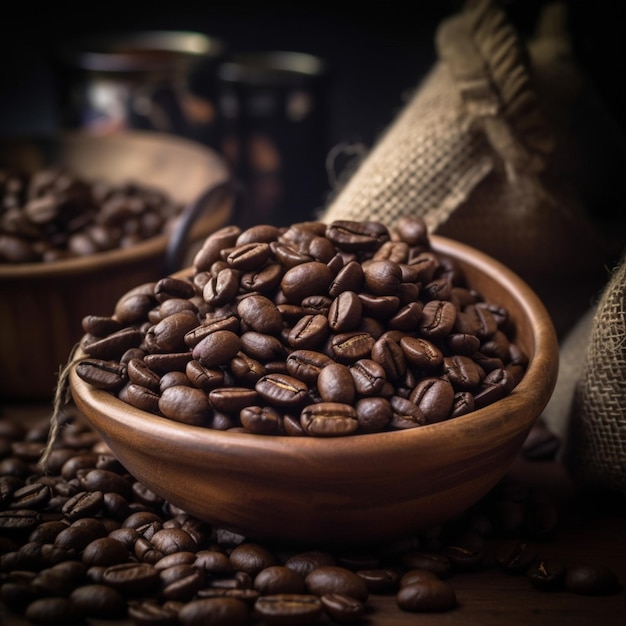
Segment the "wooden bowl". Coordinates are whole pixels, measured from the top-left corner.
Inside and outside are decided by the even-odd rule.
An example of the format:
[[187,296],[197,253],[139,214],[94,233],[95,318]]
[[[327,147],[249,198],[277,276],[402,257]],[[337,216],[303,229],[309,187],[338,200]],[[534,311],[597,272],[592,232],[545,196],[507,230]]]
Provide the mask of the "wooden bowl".
[[[112,250],[88,256],[45,263],[0,264],[0,360],[3,366],[0,381],[0,397],[16,399],[47,399],[53,397],[59,370],[67,361],[73,346],[82,337],[81,320],[87,314],[108,314],[121,295],[138,284],[159,279],[164,273],[168,244],[177,227],[173,224],[173,232],[154,237],[127,249]],[[78,132],[70,132],[51,138],[5,140],[0,146],[0,165],[17,165],[32,172],[51,164],[64,165],[73,173],[88,180],[98,179],[114,183],[135,182],[160,188],[189,210],[213,188],[228,178],[227,166],[219,155],[199,144],[172,136],[149,132],[131,131],[121,134],[102,136]],[[208,210],[193,226],[186,241],[191,246],[225,224],[230,216],[230,204],[223,203]]]
[[184,425],[133,408],[108,393],[94,389],[71,371],[70,386],[76,404],[130,473],[161,496],[199,518],[250,537],[299,541],[356,542],[383,540],[401,536],[455,517],[480,499],[504,476],[553,391],[558,367],[558,346],[551,319],[533,291],[506,267],[470,247],[445,238],[431,236],[433,248],[456,259],[467,275],[467,281],[489,300],[507,308],[517,331],[514,339],[530,358],[524,377],[510,395],[478,411],[447,421],[407,430],[333,438],[294,437],[245,434]]

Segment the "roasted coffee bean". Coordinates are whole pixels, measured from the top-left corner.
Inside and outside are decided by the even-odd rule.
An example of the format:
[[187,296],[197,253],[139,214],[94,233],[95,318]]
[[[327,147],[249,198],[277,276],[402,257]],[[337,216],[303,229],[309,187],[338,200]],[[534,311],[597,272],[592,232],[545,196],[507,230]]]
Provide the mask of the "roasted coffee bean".
[[128,379],[133,383],[146,388],[158,394],[160,390],[160,379],[159,375],[149,369],[143,360],[138,358],[132,358],[128,361],[127,368]]
[[321,600],[314,595],[304,594],[277,594],[259,597],[254,606],[254,615],[268,625],[279,624],[290,624],[294,626],[318,623],[323,611]]
[[327,293],[331,282],[333,278],[333,274],[326,264],[316,261],[309,261],[311,262],[302,263],[287,270],[283,276],[280,283],[281,289],[288,301],[295,304],[300,304],[305,297],[316,295],[322,295]]
[[611,569],[605,566],[601,566],[581,564],[567,566],[565,574],[564,588],[573,593],[585,595],[606,595],[616,593],[619,589],[619,583],[616,575]]
[[442,612],[451,610],[455,608],[457,604],[456,594],[453,588],[448,582],[436,579],[429,580],[425,579],[420,582],[415,582],[403,586],[396,595],[396,601],[399,608],[404,611],[411,612]]
[[387,259],[373,259],[364,266],[364,274],[365,284],[372,294],[377,295],[396,295],[402,280],[402,270],[397,262]]
[[534,588],[544,591],[558,591],[564,588],[566,568],[562,563],[541,560],[527,571],[527,576]]
[[161,595],[167,600],[175,600],[187,602],[193,599],[196,594],[205,584],[205,576],[204,572],[189,564],[177,564],[160,570],[160,579],[162,587]]
[[181,378],[164,387],[163,376],[160,380],[160,389],[161,393],[168,387],[172,387],[178,385],[187,386],[190,384],[207,392],[222,386],[225,379],[224,372],[218,367],[212,368],[208,368],[204,366],[196,360],[192,360],[187,363],[185,370],[185,378]]
[[237,313],[243,323],[251,330],[271,335],[275,335],[279,334],[283,327],[282,317],[274,302],[265,296],[258,294],[253,294],[241,299],[237,305]]
[[284,429],[282,416],[278,411],[271,407],[265,406],[247,406],[241,409],[239,416],[242,426],[248,431],[255,434],[266,434],[273,435],[282,433]]
[[81,615],[99,619],[109,619],[113,620],[120,619],[126,616],[127,606],[124,596],[118,591],[108,586],[100,584],[87,584],[74,588],[71,592],[69,598]]
[[91,517],[101,511],[104,500],[104,494],[100,491],[83,491],[71,496],[63,506],[62,511],[68,520],[73,521],[85,517]]
[[203,243],[201,248],[195,255],[193,261],[194,268],[198,271],[205,271],[209,270],[212,264],[220,258],[220,254],[223,249],[228,249],[235,245],[238,238],[241,233],[241,229],[235,225],[228,225],[216,231],[208,236]]
[[147,563],[128,562],[114,565],[106,568],[103,573],[102,578],[103,583],[119,591],[126,596],[138,596],[147,594],[157,589],[159,581],[159,572],[151,564]]
[[450,334],[454,326],[457,314],[457,310],[450,301],[442,300],[432,300],[424,304],[419,324],[419,331],[426,337],[430,339],[440,339]]
[[364,603],[345,594],[337,593],[329,593],[321,596],[320,600],[325,611],[332,621],[338,623],[342,624],[359,623],[365,612],[365,607]]
[[477,389],[485,377],[485,373],[480,366],[475,363],[471,358],[461,355],[455,355],[443,358],[443,372],[445,376],[450,382],[456,391],[469,391]]
[[328,292],[331,297],[338,297],[341,293],[350,291],[356,293],[360,292],[364,284],[364,273],[361,264],[354,260],[350,260],[337,273],[330,286]]
[[323,402],[334,402],[348,404],[353,404],[356,393],[356,387],[350,369],[345,365],[338,363],[332,363],[323,368],[320,372],[317,381],[318,391]]
[[145,344],[148,348],[150,352],[165,353],[179,352],[188,348],[185,339],[186,335],[198,326],[199,322],[197,317],[192,311],[182,311],[184,312],[175,313],[166,317],[150,328],[145,335]]
[[361,321],[363,310],[362,302],[357,293],[353,291],[343,291],[337,295],[331,303],[328,314],[328,323],[333,332],[347,332],[357,329]]
[[52,495],[52,491],[51,487],[38,480],[17,489],[13,493],[9,509],[31,509],[38,510],[44,507],[49,501]]
[[196,558],[194,563],[195,567],[203,570],[210,574],[229,574],[233,572],[234,568],[229,557],[222,552],[214,550],[201,550],[196,553]]
[[246,407],[256,404],[258,400],[258,395],[255,390],[245,387],[234,387],[224,387],[213,389],[208,392],[208,398],[212,406],[218,411],[235,414],[239,414],[240,411]]
[[179,385],[165,389],[160,396],[158,403],[158,409],[164,416],[181,423],[198,426],[206,424],[212,414],[212,408],[208,396],[204,390],[193,387]]
[[251,543],[245,543],[234,548],[230,554],[230,561],[233,567],[237,570],[248,574],[255,577],[260,571],[276,564],[274,555],[265,547],[259,544]]
[[[284,360],[287,353],[287,349],[277,337],[254,331],[248,331],[241,335],[240,342],[240,348],[245,354],[264,363]],[[234,357],[237,353],[231,355]]]
[[327,339],[329,332],[328,318],[322,314],[304,314],[289,330],[287,334],[287,342],[293,349],[308,350],[315,350]]
[[505,542],[499,547],[496,555],[496,559],[501,568],[508,573],[515,574],[521,574],[526,573],[535,562],[537,558],[537,552],[534,546],[524,541],[513,541],[511,542]]
[[109,566],[126,561],[129,555],[127,547],[120,541],[114,538],[108,537],[102,537],[93,540],[84,547],[82,554],[82,562],[89,566]]
[[154,547],[165,555],[183,551],[192,551],[196,549],[197,545],[191,536],[184,530],[180,528],[165,528],[156,532],[150,540]]
[[214,307],[219,307],[225,305],[237,295],[239,288],[240,271],[227,267],[210,276],[204,285],[202,291],[202,299],[208,304]]
[[329,552],[316,549],[297,553],[289,557],[285,562],[285,566],[305,577],[312,571],[317,568],[323,566],[332,566],[337,565],[335,556]]
[[[417,301],[418,293],[411,295],[410,300],[399,309],[388,321],[388,326],[390,329],[411,332],[416,328],[422,315],[423,305],[421,302]],[[403,297],[400,302],[405,302],[407,297]]]
[[235,269],[247,272],[254,270],[264,265],[271,255],[271,250],[269,244],[265,242],[253,242],[229,249],[223,250],[221,254],[228,264]]
[[398,569],[389,567],[390,568],[360,569],[356,571],[357,575],[361,577],[365,582],[370,593],[387,593],[398,589],[401,573]]
[[385,370],[383,366],[372,359],[359,359],[358,361],[350,366],[349,370],[353,380],[356,392],[362,396],[373,396],[381,393],[387,381]]
[[96,468],[88,471],[80,480],[81,485],[87,492],[113,492],[117,493],[128,500],[132,498],[133,493],[131,483],[125,477],[114,471]]
[[306,589],[305,584],[305,578],[300,574],[292,569],[282,565],[273,565],[262,570],[255,576],[253,585],[255,589],[263,595],[286,594],[298,594],[305,593]]
[[48,624],[52,625],[63,624],[79,624],[83,622],[84,616],[78,607],[70,598],[64,597],[46,597],[39,598],[30,603],[26,609],[25,614],[26,619],[35,624]]
[[441,367],[444,362],[444,356],[440,349],[427,339],[417,337],[405,336],[399,342],[408,363],[417,368],[421,372],[435,372]]
[[119,392],[118,397],[128,404],[139,409],[152,413],[158,413],[159,409],[159,393],[138,384],[131,383],[124,386]]
[[433,571],[429,569],[419,569],[410,569],[402,574],[398,582],[398,587],[401,588],[408,585],[416,583],[420,583],[426,580],[439,579],[439,576]]
[[372,349],[375,343],[374,339],[369,333],[360,331],[352,331],[333,335],[331,339],[331,353],[338,362],[346,364],[352,364],[361,359],[368,358],[372,355]]
[[436,552],[415,551],[406,553],[402,558],[402,563],[405,568],[410,569],[426,570],[435,574],[440,578],[446,578],[451,572],[451,566],[450,559],[444,554]]
[[387,378],[392,381],[397,381],[406,373],[407,365],[405,354],[398,342],[388,335],[383,334],[380,338],[376,340],[371,349],[371,359],[377,362],[384,368]]
[[359,423],[355,408],[348,404],[332,402],[321,402],[307,406],[303,409],[300,416],[300,423],[303,430],[308,435],[324,437],[344,436],[352,434],[358,429]]
[[426,424],[427,420],[423,410],[416,404],[406,398],[397,395],[391,397],[390,402],[392,413],[390,424],[393,430],[400,430],[406,428],[412,428]]
[[320,352],[309,350],[295,350],[286,358],[286,367],[289,374],[309,385],[315,385],[320,372],[324,366],[334,362],[329,356]]
[[96,388],[111,391],[118,391],[127,381],[127,367],[115,361],[108,361],[100,359],[85,359],[76,364],[75,370],[77,375],[83,380]]
[[368,433],[381,432],[385,430],[391,421],[393,416],[393,409],[390,401],[385,398],[379,397],[369,397],[360,399],[355,406],[359,432]]
[[305,583],[309,593],[320,596],[332,593],[338,593],[343,594],[364,602],[369,598],[369,590],[364,580],[355,572],[345,567],[334,565],[328,566],[321,566],[315,569],[308,574],[305,579]]
[[136,328],[128,327],[110,334],[103,338],[92,341],[82,345],[82,348],[87,355],[100,361],[104,361],[119,360],[126,351],[132,348],[136,348],[140,346],[143,339],[143,333]]
[[192,358],[192,354],[186,350],[185,352],[169,353],[151,353],[147,354],[143,357],[146,365],[152,370],[161,376],[172,371],[177,371],[184,372],[187,364]]
[[241,287],[250,292],[257,292],[263,294],[270,294],[274,292],[279,285],[283,275],[283,269],[279,263],[269,263],[258,270],[254,270],[250,272],[243,273],[240,278],[240,283]]
[[384,225],[377,222],[363,221],[365,222],[357,222],[346,220],[336,220],[327,227],[326,232],[326,237],[340,249],[348,251],[370,251],[376,249],[391,238],[388,230]]
[[226,330],[218,330],[208,335],[195,345],[192,351],[192,357],[205,367],[211,368],[226,364],[231,359],[241,350],[242,345],[240,337],[232,331]]
[[454,402],[454,390],[452,386],[448,381],[437,378],[423,378],[412,391],[408,399],[419,407],[428,423],[435,423],[447,419],[450,415]]
[[255,385],[255,388],[259,396],[277,406],[287,408],[296,407],[302,404],[307,397],[308,387],[301,381],[291,376],[284,374],[267,374],[259,379]]

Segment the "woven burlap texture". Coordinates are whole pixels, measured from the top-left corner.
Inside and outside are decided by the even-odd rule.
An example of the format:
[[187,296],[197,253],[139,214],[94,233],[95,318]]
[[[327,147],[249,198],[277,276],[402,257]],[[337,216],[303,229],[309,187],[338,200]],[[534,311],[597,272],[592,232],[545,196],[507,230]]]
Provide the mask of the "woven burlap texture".
[[586,352],[581,355],[584,360],[584,367],[575,389],[564,458],[571,475],[580,484],[616,491],[626,497],[626,258],[624,258],[612,276],[598,304],[593,321],[590,339]]
[[[462,241],[490,254],[521,275],[538,293],[554,317],[571,323],[582,314],[604,283],[605,244],[588,219],[577,186],[586,176],[573,128],[572,104],[582,84],[573,62],[561,4],[546,10],[533,41],[522,42],[499,3],[492,0],[475,0],[440,25],[435,38],[438,59],[390,125],[332,197],[320,217],[327,222],[338,219],[375,220],[391,225],[402,215],[420,215],[432,232]],[[591,287],[586,283],[590,270],[599,270]],[[563,292],[571,296],[565,308]]]

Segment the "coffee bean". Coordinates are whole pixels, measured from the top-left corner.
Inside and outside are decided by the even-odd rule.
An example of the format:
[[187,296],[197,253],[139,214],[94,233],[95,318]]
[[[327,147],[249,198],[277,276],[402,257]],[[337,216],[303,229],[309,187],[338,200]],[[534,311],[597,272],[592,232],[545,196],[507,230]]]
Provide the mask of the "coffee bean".
[[148,594],[153,591],[158,587],[159,579],[159,572],[150,563],[143,563],[129,562],[110,566],[105,569],[102,576],[103,583],[114,588],[126,596],[137,596]]
[[79,613],[85,616],[100,619],[120,619],[126,616],[127,606],[124,596],[118,591],[108,586],[100,584],[89,584],[75,587],[70,594],[70,599],[77,609]]
[[332,363],[321,369],[317,381],[317,386],[321,399],[325,402],[334,402],[348,404],[353,404],[356,393],[356,389],[353,377],[349,368],[345,365],[338,363]]
[[303,382],[291,376],[284,374],[267,374],[259,379],[255,385],[255,389],[260,397],[280,407],[285,407],[289,408],[296,407],[303,403],[307,396],[308,388]]
[[611,569],[605,566],[601,566],[581,564],[567,566],[565,573],[564,589],[573,593],[585,595],[606,595],[616,593],[619,589],[619,583],[616,575]]
[[254,577],[254,588],[263,595],[286,594],[298,594],[305,593],[305,578],[297,572],[285,566],[279,565],[273,565],[262,570]]
[[357,623],[361,620],[365,612],[365,606],[363,602],[344,594],[338,593],[330,593],[321,595],[320,600],[325,611],[333,622],[342,624]]
[[294,626],[317,623],[323,612],[321,600],[314,595],[302,594],[278,594],[259,597],[254,606],[254,615],[268,625],[279,624],[290,624]]
[[211,404],[207,395],[204,390],[188,386],[178,385],[165,389],[162,393],[158,402],[158,409],[164,416],[179,422],[198,426],[206,424],[212,412]]
[[26,609],[25,614],[26,619],[35,624],[48,624],[53,625],[62,624],[79,624],[83,622],[83,615],[75,603],[70,598],[64,597],[45,597],[37,599],[30,603]]
[[96,388],[111,391],[119,390],[127,381],[127,367],[115,361],[108,361],[100,359],[85,359],[76,364],[75,372],[83,380]]
[[348,404],[332,402],[321,402],[307,406],[303,409],[300,416],[300,423],[304,432],[309,435],[325,437],[344,436],[352,434],[358,429],[359,423],[355,408]]
[[355,572],[347,568],[335,565],[319,566],[306,576],[305,581],[306,586],[309,592],[315,595],[320,596],[331,593],[337,593],[344,594],[363,602],[367,601],[369,594],[369,590],[364,580]]
[[451,610],[455,608],[457,604],[456,594],[452,586],[445,581],[434,579],[424,579],[424,580],[405,585],[396,593],[396,601],[399,608],[404,611],[411,612],[443,612]]
[[524,541],[514,541],[510,542],[505,542],[499,547],[496,555],[496,559],[501,568],[508,573],[515,574],[519,574],[526,573],[529,568],[534,564],[537,558],[537,553],[534,546]]
[[564,588],[566,568],[562,563],[541,560],[527,571],[527,575],[533,587],[543,591],[558,591]]

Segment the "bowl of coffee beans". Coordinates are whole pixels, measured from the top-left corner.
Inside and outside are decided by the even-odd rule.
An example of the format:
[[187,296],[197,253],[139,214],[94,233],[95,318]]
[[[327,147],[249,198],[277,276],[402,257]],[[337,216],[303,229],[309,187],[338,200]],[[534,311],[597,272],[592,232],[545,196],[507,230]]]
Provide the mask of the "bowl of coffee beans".
[[422,219],[406,217],[391,227],[368,221],[304,222],[282,228],[266,225],[249,227],[225,226],[207,237],[190,267],[128,291],[106,316],[86,316],[79,351],[69,371],[69,388],[77,406],[130,473],[172,504],[206,521],[248,536],[296,541],[363,542],[407,535],[453,518],[483,497],[505,474],[552,393],[557,374],[558,348],[554,327],[541,301],[520,278],[500,263],[467,245],[429,233]]
[[7,364],[0,379],[0,395],[13,398],[47,399],[53,396],[59,372],[82,333],[79,323],[87,313],[106,313],[123,293],[138,283],[159,278],[166,270],[167,252],[173,237],[185,222],[187,243],[199,242],[226,223],[231,211],[225,203],[208,209],[187,229],[186,215],[214,188],[227,179],[227,169],[221,157],[200,144],[165,134],[136,131],[102,137],[79,131],[48,137],[4,139],[0,144],[0,341],[2,362]]

